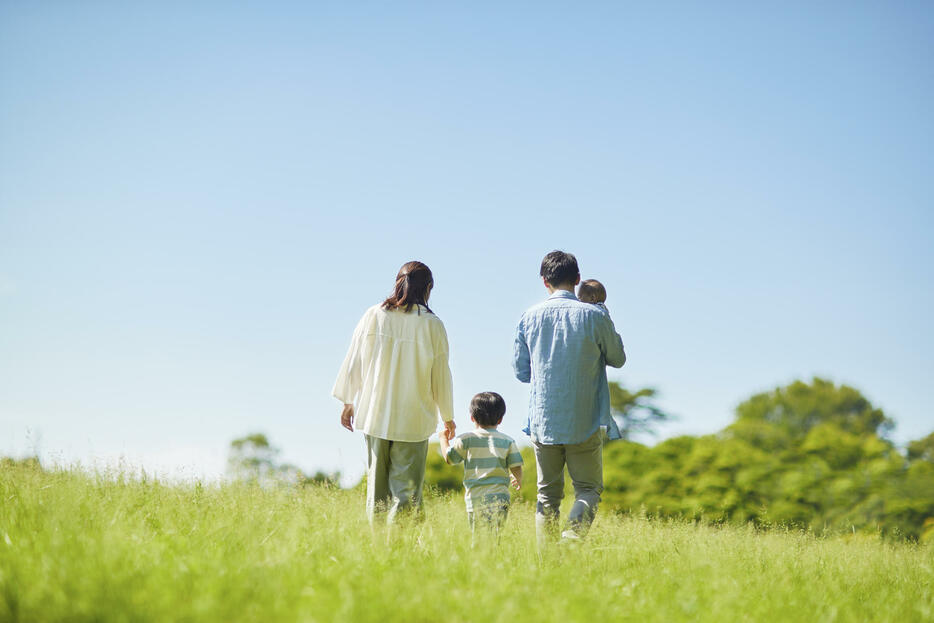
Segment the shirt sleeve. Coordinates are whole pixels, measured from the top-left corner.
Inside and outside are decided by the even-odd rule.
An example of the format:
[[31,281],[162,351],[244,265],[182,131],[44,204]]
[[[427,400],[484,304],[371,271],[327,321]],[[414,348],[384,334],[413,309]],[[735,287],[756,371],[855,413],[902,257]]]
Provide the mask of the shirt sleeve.
[[465,460],[464,453],[465,455],[463,443],[461,437],[455,437],[448,447],[447,452],[444,458],[451,464],[455,464],[463,462]]
[[523,465],[523,459],[519,450],[515,442],[512,441],[509,448],[509,453],[507,457],[507,467],[510,468]]
[[434,357],[431,372],[431,389],[433,398],[437,406],[438,412],[442,421],[447,422],[453,420],[453,382],[449,364],[449,346],[445,328],[439,320],[433,332],[433,341]]
[[370,313],[366,312],[358,323],[353,334],[350,346],[343,362],[332,390],[332,395],[345,404],[353,403],[362,386],[362,348],[366,335]]
[[602,314],[596,317],[597,323],[597,338],[600,348],[603,353],[607,365],[611,367],[618,368],[622,367],[626,361],[626,356],[622,340],[620,336],[616,331],[614,323],[608,314]]
[[520,382],[529,383],[531,379],[530,353],[526,338],[524,331],[523,323],[521,319],[517,327],[514,345],[514,352],[513,363],[515,375]]

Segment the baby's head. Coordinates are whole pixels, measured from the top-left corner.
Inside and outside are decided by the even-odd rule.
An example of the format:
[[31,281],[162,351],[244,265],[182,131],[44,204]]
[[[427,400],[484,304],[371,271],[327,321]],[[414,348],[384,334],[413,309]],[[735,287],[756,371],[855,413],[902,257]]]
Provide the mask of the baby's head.
[[605,303],[607,295],[604,285],[595,279],[589,279],[579,283],[577,295],[578,299],[584,302],[591,303]]
[[484,427],[494,427],[500,424],[504,416],[506,409],[505,401],[497,392],[482,392],[475,395],[472,400],[469,408],[471,419],[478,425]]

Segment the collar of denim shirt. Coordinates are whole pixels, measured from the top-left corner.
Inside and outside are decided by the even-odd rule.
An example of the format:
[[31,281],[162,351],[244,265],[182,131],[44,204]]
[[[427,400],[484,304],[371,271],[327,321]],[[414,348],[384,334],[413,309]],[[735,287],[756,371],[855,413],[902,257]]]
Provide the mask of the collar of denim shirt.
[[572,292],[565,290],[559,290],[554,291],[549,297],[549,299],[556,298],[565,298],[578,300],[577,299],[576,295]]

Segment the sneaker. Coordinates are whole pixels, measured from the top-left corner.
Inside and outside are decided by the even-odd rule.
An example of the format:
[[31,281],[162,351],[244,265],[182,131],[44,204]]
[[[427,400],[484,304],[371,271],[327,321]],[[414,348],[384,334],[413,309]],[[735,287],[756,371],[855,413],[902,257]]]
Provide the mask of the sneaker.
[[561,534],[561,538],[559,542],[563,544],[578,543],[582,540],[582,537],[576,533],[573,529],[566,529]]

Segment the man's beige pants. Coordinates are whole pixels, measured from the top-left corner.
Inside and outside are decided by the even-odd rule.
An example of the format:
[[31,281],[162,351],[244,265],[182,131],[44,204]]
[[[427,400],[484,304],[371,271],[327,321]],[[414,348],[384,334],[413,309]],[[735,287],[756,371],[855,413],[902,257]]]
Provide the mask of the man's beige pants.
[[534,450],[537,464],[538,486],[536,514],[536,522],[540,535],[546,527],[556,527],[561,501],[564,495],[564,469],[566,464],[575,491],[575,501],[568,516],[569,527],[580,533],[585,532],[593,521],[603,490],[602,449],[603,442],[599,429],[593,436],[578,444],[543,444],[533,441]]

